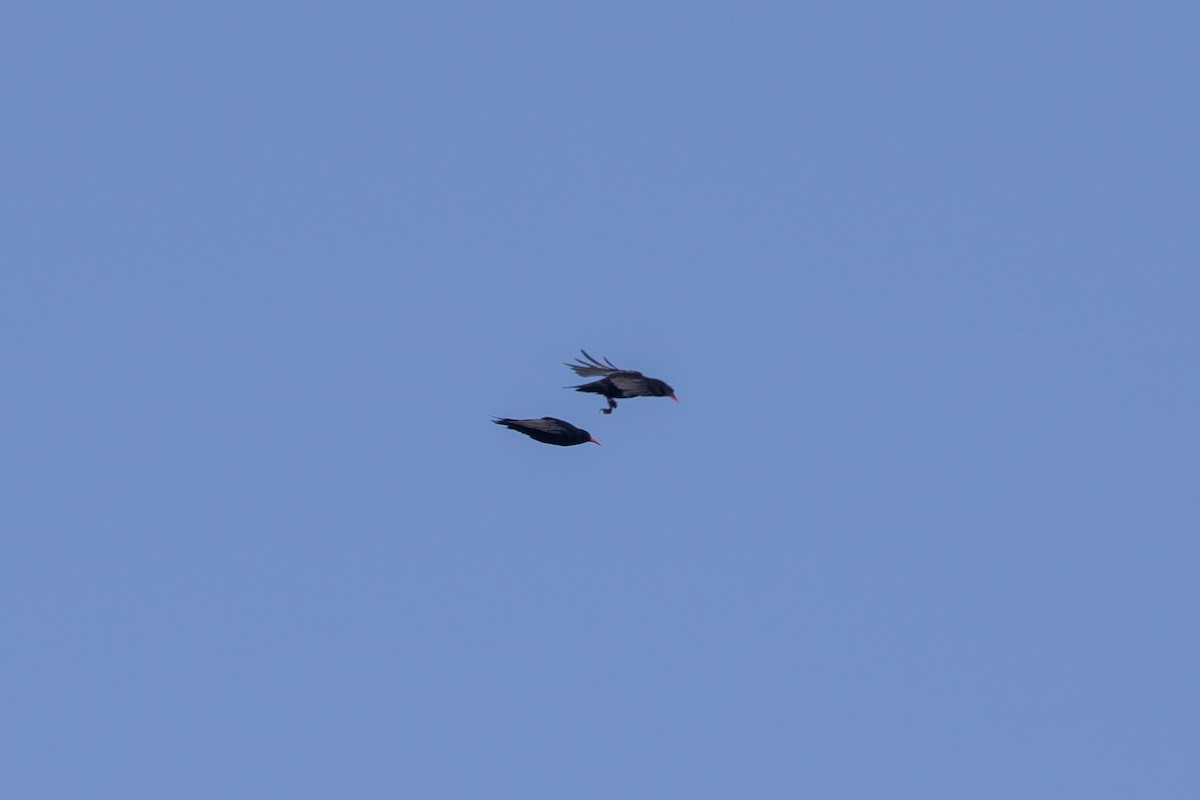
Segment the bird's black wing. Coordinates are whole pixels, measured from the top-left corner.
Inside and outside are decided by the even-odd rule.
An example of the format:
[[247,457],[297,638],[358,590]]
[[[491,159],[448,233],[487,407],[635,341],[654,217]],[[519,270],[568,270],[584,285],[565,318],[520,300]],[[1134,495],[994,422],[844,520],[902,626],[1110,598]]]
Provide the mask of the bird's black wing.
[[574,363],[565,364],[581,377],[612,376],[623,374],[641,377],[641,373],[632,371],[622,370],[614,365],[607,358],[602,362],[592,357],[581,349],[584,359],[577,358]]
[[555,435],[564,435],[579,432],[577,428],[571,424],[556,418],[544,417],[539,419],[521,420],[522,427],[533,430]]
[[552,433],[560,433],[564,431],[560,421],[552,418],[526,419],[496,418],[494,422],[518,431],[538,431]]
[[622,371],[609,375],[609,381],[625,396],[636,396],[649,394],[648,380],[639,372]]

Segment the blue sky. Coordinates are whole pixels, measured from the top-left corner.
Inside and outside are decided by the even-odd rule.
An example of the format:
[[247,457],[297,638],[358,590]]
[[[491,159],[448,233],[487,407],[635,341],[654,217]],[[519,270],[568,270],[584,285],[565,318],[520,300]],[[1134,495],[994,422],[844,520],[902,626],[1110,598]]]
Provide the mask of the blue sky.
[[[0,132],[3,399],[1,784],[19,798],[670,798],[1193,797],[1200,791],[1198,521],[1200,59],[1194,3],[760,3],[442,4],[32,4],[7,13],[0,49],[7,121]],[[583,348],[672,383],[682,400],[632,399],[607,418],[562,364]],[[550,448],[490,424],[489,416],[561,417],[588,429],[605,447]]]

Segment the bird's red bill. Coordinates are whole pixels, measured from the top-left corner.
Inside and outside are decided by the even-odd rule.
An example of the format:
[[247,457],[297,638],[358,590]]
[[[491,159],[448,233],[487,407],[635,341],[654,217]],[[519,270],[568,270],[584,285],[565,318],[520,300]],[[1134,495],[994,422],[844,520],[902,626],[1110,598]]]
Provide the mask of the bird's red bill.
[[590,442],[599,445],[597,446],[602,446],[600,442],[599,442],[593,438],[589,438]]
[[680,400],[673,394],[669,396],[678,404],[680,403]]

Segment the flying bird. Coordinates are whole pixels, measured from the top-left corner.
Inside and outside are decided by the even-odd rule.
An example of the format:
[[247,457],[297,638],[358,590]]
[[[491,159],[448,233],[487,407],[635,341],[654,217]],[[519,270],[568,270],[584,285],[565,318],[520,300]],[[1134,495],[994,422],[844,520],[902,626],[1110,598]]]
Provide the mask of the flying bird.
[[673,389],[664,381],[644,376],[641,372],[619,369],[607,359],[602,363],[581,350],[584,359],[576,359],[575,363],[564,364],[581,377],[605,376],[600,380],[578,386],[564,387],[575,389],[580,392],[595,393],[607,397],[608,407],[600,410],[605,414],[610,414],[617,406],[616,399],[640,396],[669,397],[679,404]]
[[524,434],[540,442],[562,446],[571,446],[590,442],[600,445],[598,441],[591,437],[590,433],[562,420],[550,417],[544,417],[539,419],[528,419],[520,420],[504,418],[494,418],[495,423]]

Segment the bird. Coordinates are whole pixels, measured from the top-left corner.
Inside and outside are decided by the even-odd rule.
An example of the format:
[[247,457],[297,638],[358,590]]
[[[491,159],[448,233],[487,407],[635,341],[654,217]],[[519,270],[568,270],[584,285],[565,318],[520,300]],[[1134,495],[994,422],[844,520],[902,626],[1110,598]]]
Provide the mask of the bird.
[[599,445],[601,444],[591,436],[589,432],[557,418],[545,417],[538,419],[527,419],[521,420],[505,418],[494,418],[493,422],[524,434],[540,442],[562,446],[571,446],[590,442]]
[[600,380],[577,386],[563,387],[576,389],[576,391],[599,394],[605,397],[608,403],[607,408],[601,409],[602,414],[610,414],[617,406],[616,399],[640,396],[669,397],[677,403],[680,402],[671,386],[661,380],[647,377],[640,372],[618,368],[607,359],[602,363],[581,349],[584,359],[577,358],[575,362],[564,364],[581,377],[605,376]]

